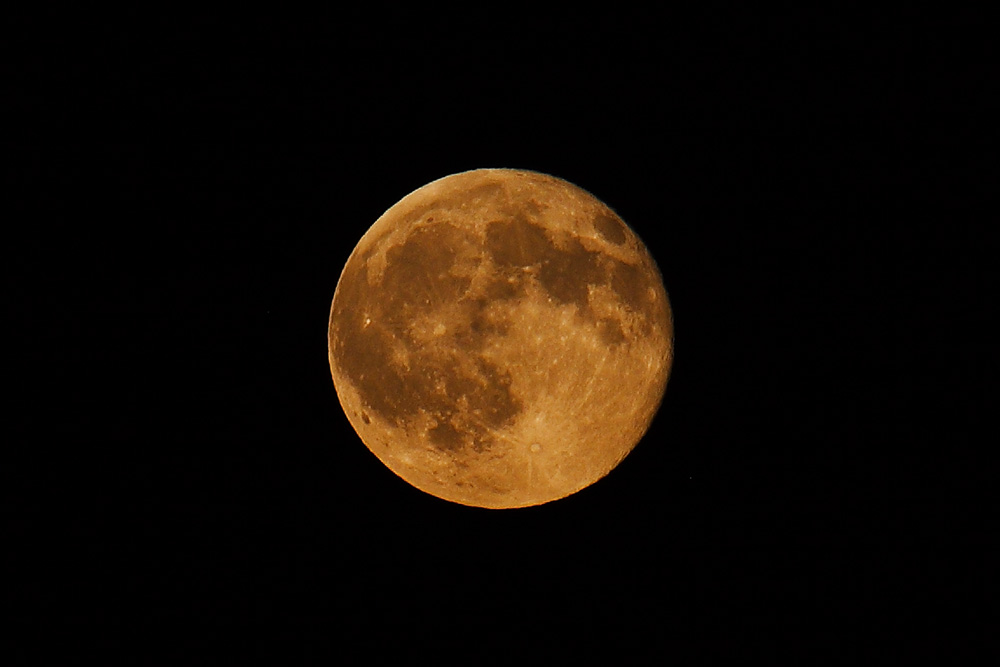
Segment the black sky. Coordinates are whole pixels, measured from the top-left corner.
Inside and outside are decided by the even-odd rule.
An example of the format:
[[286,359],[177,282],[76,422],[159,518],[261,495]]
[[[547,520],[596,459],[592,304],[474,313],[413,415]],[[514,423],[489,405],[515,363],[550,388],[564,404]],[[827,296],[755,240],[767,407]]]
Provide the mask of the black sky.
[[[12,556],[16,602],[26,614],[93,621],[193,619],[206,624],[318,625],[345,643],[364,629],[413,634],[434,649],[436,631],[467,638],[498,629],[513,642],[587,651],[622,645],[671,654],[665,633],[681,631],[692,645],[742,650],[715,633],[753,637],[765,655],[803,637],[861,657],[888,631],[911,640],[899,649],[914,656],[937,641],[924,614],[931,591],[965,590],[943,563],[959,553],[972,565],[986,561],[989,489],[971,423],[986,410],[984,369],[995,357],[986,335],[981,202],[997,171],[975,166],[997,144],[978,129],[991,112],[978,96],[993,83],[976,73],[994,47],[956,33],[978,17],[863,17],[619,12],[526,22],[507,10],[440,23],[417,11],[289,17],[45,17],[29,21],[12,49],[13,237],[9,245],[16,387],[8,505],[12,541],[30,548]],[[645,440],[607,479],[568,499],[528,510],[497,512],[461,507],[426,496],[400,481],[364,448],[339,407],[327,364],[326,325],[337,276],[358,239],[382,212],[411,190],[444,175],[478,167],[530,168],[570,180],[611,205],[646,242],[661,270],[676,316],[676,360],[663,405]],[[935,604],[935,611],[961,620],[971,606]]]

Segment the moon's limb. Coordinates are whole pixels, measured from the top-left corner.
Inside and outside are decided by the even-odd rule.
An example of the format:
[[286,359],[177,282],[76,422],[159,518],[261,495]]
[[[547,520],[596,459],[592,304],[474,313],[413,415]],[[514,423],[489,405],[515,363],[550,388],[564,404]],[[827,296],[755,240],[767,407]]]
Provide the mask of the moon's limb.
[[416,487],[447,500],[475,506],[501,508],[539,504],[574,493],[607,474],[637,444],[659,406],[671,364],[673,332],[669,303],[658,270],[644,245],[615,213],[583,190],[549,175],[513,170],[477,170],[442,178],[410,194],[382,215],[360,241],[345,266],[334,297],[329,328],[330,365],[340,401],[360,438],[388,467]]

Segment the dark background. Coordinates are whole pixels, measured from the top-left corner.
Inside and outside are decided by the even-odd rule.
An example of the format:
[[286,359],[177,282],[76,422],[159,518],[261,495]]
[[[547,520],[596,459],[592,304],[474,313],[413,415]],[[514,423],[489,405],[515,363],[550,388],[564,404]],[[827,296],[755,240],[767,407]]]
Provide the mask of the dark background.
[[[750,651],[766,657],[803,641],[839,656],[920,655],[932,646],[973,646],[981,636],[974,605],[996,576],[984,574],[997,540],[986,529],[993,510],[975,419],[988,410],[984,388],[994,355],[986,328],[983,198],[996,184],[995,143],[980,127],[996,110],[982,100],[995,81],[978,70],[995,55],[992,43],[966,34],[978,15],[864,17],[669,11],[659,16],[612,9],[554,19],[504,6],[446,19],[415,10],[299,16],[44,16],[11,26],[8,139],[14,170],[7,244],[13,390],[6,514],[13,601],[22,615],[87,622],[314,628],[339,646],[373,631],[377,643],[446,655],[463,642],[537,656],[628,650],[654,656]],[[340,409],[327,362],[326,327],[336,280],[355,243],[380,214],[408,192],[447,174],[480,167],[530,168],[566,179],[601,197],[638,232],[659,264],[676,317],[676,360],[661,411],[637,449],[605,480],[563,501],[517,511],[484,511],[443,502],[407,486],[365,449]]]

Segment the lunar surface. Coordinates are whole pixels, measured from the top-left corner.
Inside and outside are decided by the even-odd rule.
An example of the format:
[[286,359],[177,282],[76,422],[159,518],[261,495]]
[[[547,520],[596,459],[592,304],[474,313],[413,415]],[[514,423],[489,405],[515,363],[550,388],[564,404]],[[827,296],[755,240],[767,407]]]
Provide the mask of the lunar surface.
[[509,508],[536,505],[568,496],[604,477],[629,453],[645,433],[662,399],[672,360],[673,330],[671,311],[659,271],[643,243],[611,209],[585,191],[565,181],[537,172],[486,168],[447,176],[412,192],[383,214],[362,238],[346,263],[335,291],[329,325],[329,361],[341,407],[364,443],[388,468],[417,488],[447,501],[487,508]]

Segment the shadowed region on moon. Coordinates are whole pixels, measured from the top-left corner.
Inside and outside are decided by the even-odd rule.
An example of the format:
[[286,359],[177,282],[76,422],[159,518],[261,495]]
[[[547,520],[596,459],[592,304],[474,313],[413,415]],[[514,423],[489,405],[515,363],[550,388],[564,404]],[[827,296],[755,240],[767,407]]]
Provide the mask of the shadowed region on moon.
[[598,262],[598,253],[586,250],[577,239],[565,239],[565,248],[556,248],[543,228],[522,219],[492,222],[487,227],[486,246],[499,271],[517,277],[525,275],[519,270],[528,267],[538,267],[537,278],[543,290],[554,299],[562,303],[575,303],[581,312],[588,311],[588,285],[599,283],[605,276]]
[[613,214],[608,211],[600,211],[595,216],[593,221],[596,231],[605,239],[616,245],[621,245],[627,238],[623,223],[616,218]]
[[[427,431],[431,442],[447,450],[467,445],[482,448],[488,446],[490,432],[507,424],[521,410],[518,400],[509,393],[510,375],[483,358],[469,356],[466,351],[482,346],[484,337],[494,330],[484,318],[485,301],[470,301],[464,298],[472,278],[448,274],[455,261],[455,249],[468,242],[462,230],[444,223],[416,229],[403,244],[387,250],[388,263],[380,282],[370,285],[364,265],[357,266],[358,275],[349,277],[351,288],[339,300],[333,316],[344,321],[338,328],[334,351],[337,362],[355,385],[364,403],[384,420],[401,427],[422,411],[438,422]],[[405,326],[445,305],[463,302],[462,315],[448,337],[455,340],[424,343],[415,339]]]
[[[394,471],[431,493],[458,502],[489,507],[523,506],[562,497],[606,474],[632,446],[655,413],[669,367],[672,332],[668,303],[655,267],[641,243],[610,209],[564,181],[531,172],[484,170],[451,176],[416,192],[388,211],[368,233],[343,270],[331,309],[330,334],[331,365],[345,411],[371,449],[376,435],[386,450],[372,448]],[[589,421],[597,410],[610,410],[608,424],[629,420],[630,440],[601,451],[581,452],[557,424]],[[446,457],[416,463],[433,450]],[[615,425],[609,437],[620,440],[622,428]]]

